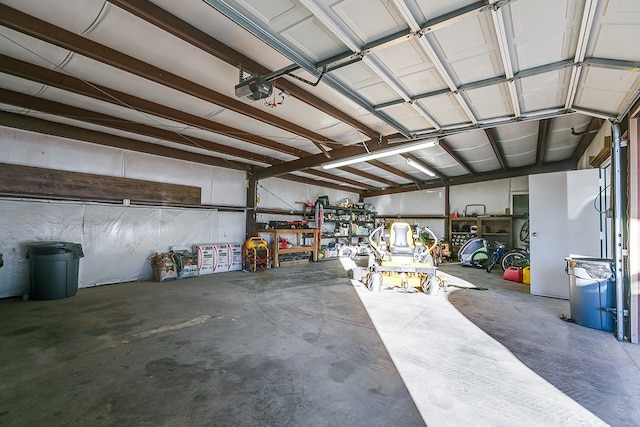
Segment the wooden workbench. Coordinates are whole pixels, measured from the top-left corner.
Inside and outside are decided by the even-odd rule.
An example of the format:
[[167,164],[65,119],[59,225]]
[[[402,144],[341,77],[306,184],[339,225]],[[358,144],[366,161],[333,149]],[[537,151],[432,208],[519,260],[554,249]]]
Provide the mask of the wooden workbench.
[[[279,255],[284,254],[288,254],[304,252],[312,252],[312,259],[314,262],[318,260],[318,247],[317,243],[319,238],[319,229],[265,229],[263,230],[258,230],[258,234],[269,234],[273,236],[271,240],[273,259],[273,267],[275,268],[279,266]],[[286,235],[296,235],[296,242],[295,247],[283,249],[279,247],[279,238]],[[308,238],[310,235],[313,241],[310,246],[306,246],[301,243],[302,238]]]

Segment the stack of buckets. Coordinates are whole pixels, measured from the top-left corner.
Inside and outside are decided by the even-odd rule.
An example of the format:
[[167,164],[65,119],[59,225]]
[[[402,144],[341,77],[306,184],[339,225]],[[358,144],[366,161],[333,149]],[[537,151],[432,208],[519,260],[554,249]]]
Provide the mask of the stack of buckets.
[[523,268],[512,266],[507,268],[504,272],[503,277],[506,280],[523,283],[529,285],[530,283],[530,265]]

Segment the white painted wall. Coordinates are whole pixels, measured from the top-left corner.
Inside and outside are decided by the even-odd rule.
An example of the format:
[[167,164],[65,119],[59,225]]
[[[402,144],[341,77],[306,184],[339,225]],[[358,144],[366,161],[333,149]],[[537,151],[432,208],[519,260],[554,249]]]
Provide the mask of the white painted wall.
[[[155,252],[167,251],[172,246],[189,246],[199,243],[230,243],[243,242],[245,237],[245,212],[219,212],[215,209],[177,208],[138,206],[132,200],[132,206],[98,203],[89,203],[0,198],[0,251],[3,255],[5,265],[0,270],[0,297],[20,295],[29,289],[29,261],[26,257],[29,244],[38,241],[66,241],[82,244],[85,255],[79,263],[79,286],[84,287],[103,284],[123,282],[152,277],[152,271],[147,258]],[[202,204],[245,207],[245,172],[171,159],[13,129],[0,127],[0,163],[4,163],[196,186],[202,187]]]
[[[421,226],[427,226],[439,237],[446,237],[449,231],[445,229],[445,219],[425,219],[416,218],[411,215],[445,215],[445,199],[444,188],[434,189],[366,198],[364,202],[373,204],[376,208],[379,215],[388,216],[399,216],[402,220],[410,223],[419,222]],[[528,181],[526,176],[478,183],[452,186],[449,193],[450,212],[463,213],[468,204],[481,204],[486,205],[486,213],[492,215],[505,215],[505,209],[510,207],[511,193],[528,191]],[[515,221],[514,228],[517,237],[522,221]],[[482,208],[470,207],[468,213],[482,212]]]

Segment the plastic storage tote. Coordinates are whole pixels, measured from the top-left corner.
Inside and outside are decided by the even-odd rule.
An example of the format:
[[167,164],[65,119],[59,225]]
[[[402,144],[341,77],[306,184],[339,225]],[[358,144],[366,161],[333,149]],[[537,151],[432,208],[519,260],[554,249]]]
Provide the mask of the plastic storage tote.
[[58,299],[72,296],[77,293],[78,285],[78,276],[79,258],[84,256],[81,244],[66,242],[39,242],[29,246],[27,256],[30,260],[30,287],[29,298],[36,300],[45,300]]

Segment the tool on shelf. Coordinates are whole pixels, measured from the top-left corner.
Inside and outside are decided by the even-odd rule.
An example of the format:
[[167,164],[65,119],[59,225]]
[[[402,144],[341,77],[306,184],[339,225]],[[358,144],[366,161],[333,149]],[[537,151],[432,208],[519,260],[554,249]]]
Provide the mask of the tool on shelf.
[[[468,208],[471,207],[482,207],[483,209],[483,211],[481,215],[486,215],[486,205],[482,204],[469,204],[465,206],[464,211],[464,215],[465,217],[470,216],[472,216],[468,214]],[[473,216],[475,216],[479,215],[477,214]]]

